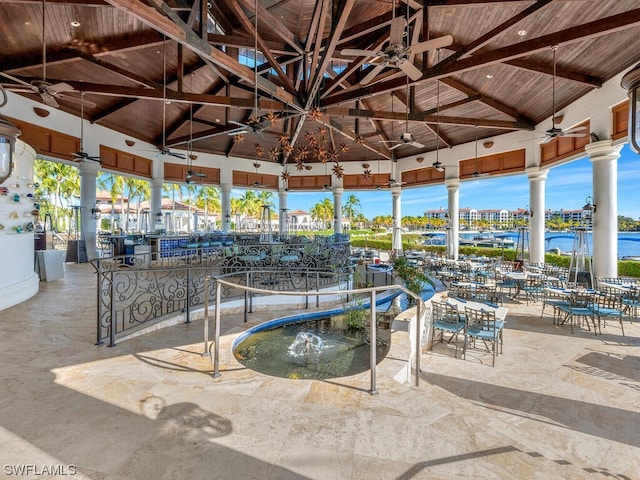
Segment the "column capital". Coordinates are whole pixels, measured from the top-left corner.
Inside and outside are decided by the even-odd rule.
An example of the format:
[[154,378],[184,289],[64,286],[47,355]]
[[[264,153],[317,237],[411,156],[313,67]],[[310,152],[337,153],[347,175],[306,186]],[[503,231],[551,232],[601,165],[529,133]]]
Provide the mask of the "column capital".
[[100,163],[91,161],[83,161],[78,164],[79,174],[82,175],[90,175],[97,176],[98,172],[100,169]]
[[342,195],[344,191],[344,188],[340,187],[334,187],[333,186],[332,191],[335,196]]
[[459,178],[447,178],[449,179],[445,179],[445,184],[448,190],[449,189],[458,189],[460,186],[460,182]]
[[223,183],[219,185],[221,192],[230,193],[232,189],[232,185],[227,183]]
[[394,186],[390,188],[392,196],[400,196],[402,192],[402,188],[399,186]]
[[585,150],[592,162],[599,160],[614,160],[620,157],[620,152],[623,146],[623,144],[613,145],[613,140],[608,139],[586,144],[585,146]]
[[546,180],[548,173],[548,169],[544,169],[540,167],[535,166],[533,167],[529,167],[524,170],[530,180]]

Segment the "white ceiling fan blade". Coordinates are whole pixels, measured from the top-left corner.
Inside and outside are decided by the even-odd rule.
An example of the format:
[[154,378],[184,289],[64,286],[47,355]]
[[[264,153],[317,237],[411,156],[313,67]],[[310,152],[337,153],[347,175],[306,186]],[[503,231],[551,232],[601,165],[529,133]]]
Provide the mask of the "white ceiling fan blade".
[[586,133],[566,133],[566,132],[562,134],[559,136],[567,137],[580,138],[586,136]]
[[548,143],[556,137],[548,137],[542,142],[540,143],[542,144],[546,144]]
[[8,91],[16,93],[38,93],[32,88],[30,88],[26,86],[20,86],[13,84],[1,84],[2,88],[3,88],[7,91]]
[[70,85],[66,83],[62,82],[52,85],[47,87],[48,92],[52,94],[66,92],[75,91],[75,89]]
[[430,50],[434,50],[445,47],[450,46],[453,42],[453,37],[450,35],[447,35],[440,37],[413,45],[409,46],[409,53],[415,54],[424,52]]
[[348,56],[353,56],[360,57],[358,56],[373,57],[378,57],[380,52],[371,50],[357,49],[343,49],[339,52],[343,55]]
[[416,67],[412,63],[405,59],[403,59],[397,63],[397,66],[408,76],[414,81],[418,80],[418,79],[422,78],[422,72]]
[[399,143],[397,144],[390,147],[389,146],[389,150],[393,150],[400,147],[401,146],[406,144],[403,143]]
[[53,96],[45,92],[46,93],[40,93],[44,103],[48,106],[55,107],[53,108],[58,108],[59,106],[58,102],[57,102]]
[[18,78],[3,72],[0,72],[0,76],[1,75],[19,84],[32,88],[31,84],[22,80]]
[[362,85],[365,85],[372,81],[381,71],[385,68],[386,64],[379,64],[372,69],[359,83]]
[[424,145],[416,141],[412,141],[412,142],[408,143],[415,148],[423,148],[424,146]]
[[402,17],[397,17],[392,20],[390,30],[390,44],[394,45],[401,45],[404,32],[406,24],[406,20]]
[[238,125],[239,127],[246,128],[251,128],[247,125],[236,121],[230,120],[229,119],[227,123],[233,124],[234,125]]

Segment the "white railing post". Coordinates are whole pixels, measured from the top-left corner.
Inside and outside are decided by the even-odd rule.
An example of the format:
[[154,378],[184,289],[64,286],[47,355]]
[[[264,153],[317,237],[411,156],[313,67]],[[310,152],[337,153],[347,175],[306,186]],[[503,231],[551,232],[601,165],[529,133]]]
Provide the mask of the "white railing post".
[[377,357],[376,353],[377,343],[377,333],[376,310],[376,290],[372,288],[370,295],[371,295],[370,304],[371,319],[370,320],[370,361],[371,383],[371,388],[369,392],[372,396],[378,393],[376,389],[376,367]]
[[204,280],[204,325],[203,340],[204,348],[202,356],[206,356],[210,355],[209,348],[209,308],[208,310],[209,302],[209,287],[210,277],[206,276]]
[[[418,296],[416,303],[416,341],[415,348],[416,346],[415,355],[415,386],[419,386],[420,363],[421,349],[421,328],[422,304],[422,300]],[[426,314],[426,308],[425,311]]]
[[215,314],[215,319],[214,342],[215,346],[214,357],[214,370],[213,377],[216,378],[220,376],[219,369],[219,348],[220,326],[220,309],[221,287],[221,283],[216,281],[216,291]]

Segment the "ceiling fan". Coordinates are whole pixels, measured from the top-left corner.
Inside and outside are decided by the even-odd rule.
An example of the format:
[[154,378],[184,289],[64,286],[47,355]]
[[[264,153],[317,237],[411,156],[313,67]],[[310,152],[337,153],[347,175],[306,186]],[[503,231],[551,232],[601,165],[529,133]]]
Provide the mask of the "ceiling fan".
[[[80,162],[87,160],[95,161],[96,162],[101,163],[101,160],[99,156],[91,156],[83,150],[83,143],[84,135],[83,137],[84,127],[84,102],[81,102],[81,113],[80,118],[81,122],[80,137],[80,147],[78,152],[72,153],[74,157],[73,161]],[[82,92],[81,96],[84,96],[84,92]]]
[[256,170],[256,180],[253,182],[252,186],[258,188],[266,186],[260,182],[259,181],[258,170],[261,166],[262,165],[258,162],[254,162],[253,165]]
[[157,147],[158,151],[157,156],[170,156],[181,159],[186,159],[186,154],[171,151],[169,147],[166,146],[166,107],[167,103],[166,94],[166,55],[166,36],[163,40],[163,96],[162,103],[163,107],[162,112],[162,144]]
[[377,51],[362,49],[345,49],[341,50],[341,54],[346,56],[371,57],[373,61],[371,63],[374,67],[359,83],[365,85],[372,81],[382,70],[388,66],[398,68],[404,72],[412,80],[417,80],[422,77],[423,72],[411,63],[407,58],[411,55],[448,46],[453,43],[453,37],[449,35],[444,36],[411,45],[405,45],[403,41],[407,20],[401,17],[395,17],[391,22],[388,46],[381,51]]
[[257,0],[256,1],[254,6],[255,10],[254,21],[254,103],[253,113],[245,123],[229,120],[228,123],[239,126],[238,128],[227,133],[230,135],[242,135],[252,133],[259,135],[262,137],[269,120],[259,116],[258,93],[258,61],[257,57],[258,47],[258,13]]
[[85,102],[94,106],[93,102],[77,99],[73,97],[63,95],[64,93],[76,91],[73,87],[67,83],[61,82],[54,84],[46,81],[46,44],[45,27],[46,29],[45,1],[42,0],[42,79],[29,82],[0,71],[0,75],[14,82],[1,85],[8,91],[19,93],[35,94],[40,96],[45,105],[55,108],[59,107],[57,100],[62,98],[66,101],[77,103]]
[[408,145],[417,148],[423,148],[424,145],[414,140],[413,136],[409,131],[405,131],[401,136],[399,141],[395,140],[391,142],[399,142],[389,148],[389,150],[393,150],[400,147],[404,145]]
[[541,133],[545,135],[539,138],[545,138],[542,144],[548,143],[554,139],[560,137],[583,137],[587,135],[587,126],[579,126],[565,130],[556,127],[556,112],[555,97],[556,75],[556,52],[559,45],[554,45],[551,47],[553,54],[553,65],[552,88],[552,128]]
[[188,145],[187,157],[188,159],[188,170],[186,171],[185,182],[188,184],[192,184],[194,178],[206,178],[206,174],[199,172],[194,171],[192,165],[193,160],[194,160],[198,157],[192,154],[193,130],[193,104],[190,104],[190,137],[187,145]]
[[432,167],[439,172],[444,172],[445,170],[445,165],[441,162],[438,160],[432,164]]
[[475,161],[476,169],[471,175],[475,178],[484,177],[484,176],[488,176],[491,174],[487,173],[481,173],[478,169],[479,162],[478,161],[478,125],[475,125],[475,158],[474,156]]

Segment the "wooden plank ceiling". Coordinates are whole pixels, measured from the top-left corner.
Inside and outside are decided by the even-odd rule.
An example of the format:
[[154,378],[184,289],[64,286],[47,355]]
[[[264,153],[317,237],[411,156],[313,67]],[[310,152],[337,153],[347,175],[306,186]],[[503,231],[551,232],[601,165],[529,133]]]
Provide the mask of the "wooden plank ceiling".
[[[289,164],[302,171],[307,164],[400,158],[523,129],[528,130],[552,114],[552,97],[554,92],[556,112],[640,60],[635,41],[640,34],[640,6],[637,0],[512,0],[508,1],[452,0],[397,0],[393,2],[355,0],[223,0],[212,3],[195,0],[0,0],[1,71],[17,80],[2,77],[3,84],[12,90],[42,79],[53,85],[63,81],[75,90],[53,95],[61,110],[80,115],[80,92],[84,92],[86,119],[156,145]],[[389,46],[391,22],[394,17],[409,19],[402,42],[413,44],[451,34],[452,44],[436,51],[406,55],[422,76],[411,79],[398,67],[389,66],[367,82],[363,80],[372,69],[375,58],[342,54],[343,48],[379,51]],[[416,143],[393,148],[402,135],[410,133]],[[556,45],[556,77],[553,83],[553,49]],[[258,45],[258,64],[254,69],[254,45]],[[40,100],[36,90],[21,94]]]

